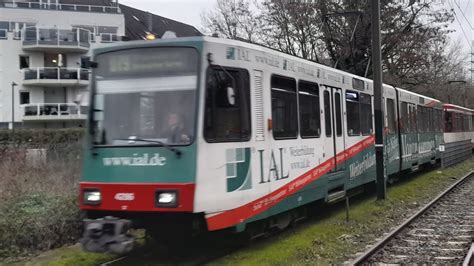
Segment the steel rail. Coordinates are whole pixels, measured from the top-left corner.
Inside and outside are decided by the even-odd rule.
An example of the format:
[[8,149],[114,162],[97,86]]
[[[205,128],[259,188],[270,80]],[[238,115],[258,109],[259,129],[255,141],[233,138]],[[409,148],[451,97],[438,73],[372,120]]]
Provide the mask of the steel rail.
[[368,250],[351,262],[350,265],[360,265],[366,260],[378,251],[387,243],[417,218],[420,216],[436,203],[447,194],[460,184],[466,180],[472,175],[474,174],[474,171],[470,171],[470,172],[457,181],[444,191],[442,192],[434,199],[426,205],[420,210],[414,214],[403,223],[396,228],[381,240],[375,244]]
[[124,256],[117,258],[107,262],[105,262],[99,265],[101,266],[105,266],[110,265],[114,263],[125,259],[129,257],[127,256]]
[[472,243],[468,253],[465,258],[463,262],[462,266],[469,266],[470,264],[470,262],[472,262],[474,250],[474,243]]

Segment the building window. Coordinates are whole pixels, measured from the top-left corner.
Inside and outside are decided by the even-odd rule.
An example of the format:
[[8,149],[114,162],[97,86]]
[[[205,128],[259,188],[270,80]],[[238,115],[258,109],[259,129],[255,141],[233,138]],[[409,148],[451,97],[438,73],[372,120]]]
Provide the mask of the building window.
[[30,57],[28,56],[20,55],[19,58],[20,69],[29,68],[30,66]]
[[97,30],[98,35],[103,34],[117,34],[118,28],[119,27],[111,27],[103,26],[99,26],[98,25]]
[[90,68],[89,64],[90,62],[90,57],[81,57],[80,62],[81,68],[85,68],[86,69]]
[[296,81],[290,78],[279,76],[272,76],[271,81],[272,114],[273,126],[273,135],[275,139],[297,138],[298,128],[297,104],[296,85]]
[[10,30],[10,23],[6,21],[0,21],[0,29],[2,29],[8,31]]
[[204,136],[208,142],[228,142],[249,141],[251,132],[250,101],[250,94],[249,75],[247,71],[242,69],[226,68],[209,68],[207,75],[207,85],[205,115]]
[[325,132],[327,137],[333,136],[332,135],[332,130],[331,113],[330,96],[329,91],[324,91],[324,106],[325,124]]
[[29,104],[30,102],[30,93],[25,91],[21,91],[20,94],[20,104]]
[[65,54],[61,54],[45,53],[44,56],[44,66],[47,67],[66,67],[67,65],[67,55]]
[[299,83],[298,92],[300,111],[300,129],[301,137],[305,138],[320,137],[320,113],[319,90],[319,86],[315,83],[300,81]]
[[360,126],[360,120],[359,93],[354,91],[347,90],[346,93],[346,104],[347,116],[348,134],[349,136],[360,135],[361,131]]

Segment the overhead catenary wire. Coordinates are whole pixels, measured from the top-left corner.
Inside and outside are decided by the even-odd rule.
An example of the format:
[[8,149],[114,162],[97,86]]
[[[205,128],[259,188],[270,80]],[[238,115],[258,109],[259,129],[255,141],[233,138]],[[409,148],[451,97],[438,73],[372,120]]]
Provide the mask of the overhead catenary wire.
[[456,20],[460,26],[462,32],[470,49],[472,49],[472,46],[468,37],[463,27],[461,22],[458,17],[456,12],[453,6],[450,2],[451,1],[447,1],[450,6]]
[[466,16],[463,10],[458,3],[454,0],[453,1],[460,11],[464,18],[467,22],[470,28],[474,30],[474,28],[467,17]]

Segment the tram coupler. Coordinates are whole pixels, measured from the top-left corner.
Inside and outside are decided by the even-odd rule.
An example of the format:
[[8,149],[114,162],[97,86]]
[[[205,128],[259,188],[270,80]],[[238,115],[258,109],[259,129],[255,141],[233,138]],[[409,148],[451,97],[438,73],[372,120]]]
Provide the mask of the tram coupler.
[[125,254],[131,251],[134,246],[134,237],[127,233],[133,223],[129,220],[123,219],[108,216],[100,219],[84,219],[84,231],[83,236],[80,242],[84,251],[99,253],[104,253]]

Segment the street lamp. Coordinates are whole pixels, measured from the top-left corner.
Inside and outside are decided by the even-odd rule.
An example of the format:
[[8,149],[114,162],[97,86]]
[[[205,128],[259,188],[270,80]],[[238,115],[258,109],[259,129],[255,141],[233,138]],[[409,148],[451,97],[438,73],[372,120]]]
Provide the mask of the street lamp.
[[19,85],[14,82],[11,83],[12,100],[11,105],[12,111],[11,109],[12,113],[12,117],[11,122],[12,120],[11,128],[13,131],[14,127],[14,90],[15,86],[17,86]]

